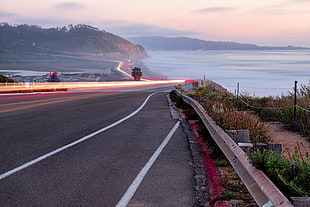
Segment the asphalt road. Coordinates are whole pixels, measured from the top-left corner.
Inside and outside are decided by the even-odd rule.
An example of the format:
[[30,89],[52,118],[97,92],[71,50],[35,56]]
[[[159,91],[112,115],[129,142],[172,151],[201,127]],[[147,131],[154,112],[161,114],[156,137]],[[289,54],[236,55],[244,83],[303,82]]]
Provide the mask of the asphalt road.
[[[58,93],[51,95],[28,95],[0,96],[0,206],[4,207],[9,206],[92,206],[108,207],[116,206],[128,190],[136,177],[166,138],[178,121],[171,118],[166,99],[167,93],[162,92],[152,95],[139,112],[136,111],[152,92],[88,92],[86,93]],[[130,199],[128,206],[135,207],[192,206],[194,202],[193,187],[193,173],[191,165],[191,158],[186,138],[182,128],[178,127],[171,135],[171,139],[159,154],[157,158]],[[25,166],[28,163],[82,138],[87,138],[52,155]],[[116,125],[111,125],[125,117],[129,118]],[[135,110],[137,113],[129,117]],[[9,171],[13,173],[6,176]]]

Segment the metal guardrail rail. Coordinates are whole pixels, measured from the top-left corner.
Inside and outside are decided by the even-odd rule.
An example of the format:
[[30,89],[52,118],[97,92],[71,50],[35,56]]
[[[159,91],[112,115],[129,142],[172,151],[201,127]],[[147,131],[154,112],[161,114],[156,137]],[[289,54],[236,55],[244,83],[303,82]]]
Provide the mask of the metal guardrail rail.
[[205,126],[214,140],[225,155],[229,161],[256,202],[260,207],[294,207],[289,201],[282,193],[262,171],[257,169],[250,164],[246,156],[244,151],[235,143],[225,131],[216,124],[206,112],[204,108],[195,100],[177,90],[176,89],[177,94],[181,96],[185,102],[192,106],[196,112],[200,117]]

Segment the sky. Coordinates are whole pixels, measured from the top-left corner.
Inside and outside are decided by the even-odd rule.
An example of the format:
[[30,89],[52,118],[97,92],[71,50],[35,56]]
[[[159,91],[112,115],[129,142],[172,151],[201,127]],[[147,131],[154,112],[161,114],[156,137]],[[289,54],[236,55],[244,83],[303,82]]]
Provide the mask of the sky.
[[188,37],[216,41],[230,41],[242,43],[251,43],[264,46],[286,46],[290,45],[297,46],[310,47],[310,0],[29,0],[25,1],[17,0],[0,0],[0,22],[6,22],[10,24],[24,24],[37,25],[44,28],[55,27],[62,27],[71,24],[87,24],[123,37],[145,36]]

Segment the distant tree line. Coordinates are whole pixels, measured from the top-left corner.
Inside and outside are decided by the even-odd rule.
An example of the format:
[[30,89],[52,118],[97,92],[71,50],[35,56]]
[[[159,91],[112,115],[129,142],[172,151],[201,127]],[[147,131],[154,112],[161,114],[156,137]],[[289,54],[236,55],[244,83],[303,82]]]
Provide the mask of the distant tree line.
[[14,82],[14,80],[5,76],[1,74],[0,75],[0,83]]

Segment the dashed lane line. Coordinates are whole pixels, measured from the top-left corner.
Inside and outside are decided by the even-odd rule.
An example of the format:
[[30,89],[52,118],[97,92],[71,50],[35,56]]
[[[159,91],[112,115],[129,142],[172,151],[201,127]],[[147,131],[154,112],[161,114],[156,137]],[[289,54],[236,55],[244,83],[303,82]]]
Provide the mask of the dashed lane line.
[[180,124],[180,121],[177,121],[177,122],[166,137],[165,138],[161,144],[157,149],[152,156],[139,173],[131,184],[126,192],[116,206],[117,207],[126,207],[132,198],[143,180],[147,173],[159,156],[163,150],[169,142],[173,135],[176,131],[178,128]]

